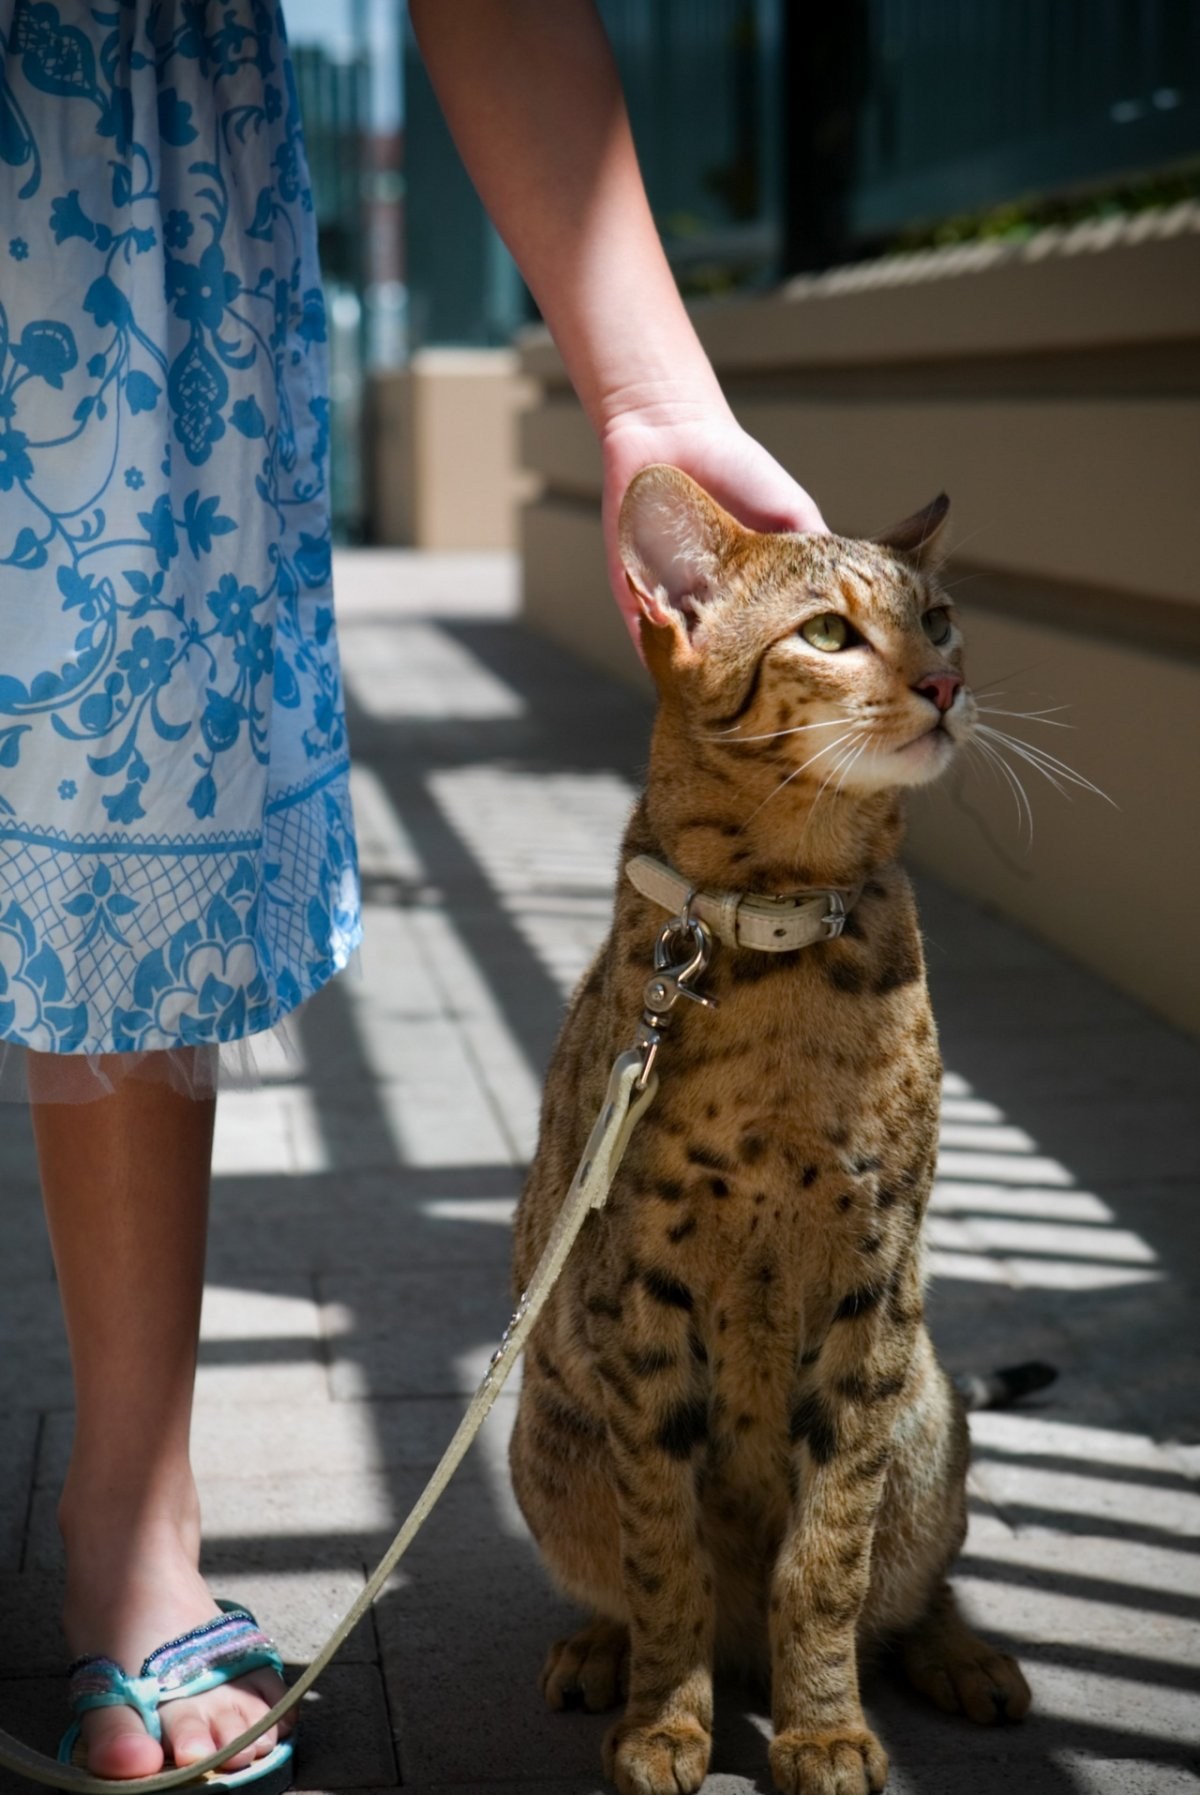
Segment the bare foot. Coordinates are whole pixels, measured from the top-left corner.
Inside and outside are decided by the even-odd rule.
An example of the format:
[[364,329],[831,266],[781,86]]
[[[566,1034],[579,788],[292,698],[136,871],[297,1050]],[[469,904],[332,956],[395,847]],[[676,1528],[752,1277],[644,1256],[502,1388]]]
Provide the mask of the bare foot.
[[[133,1505],[115,1503],[110,1492],[90,1513],[76,1492],[60,1518],[69,1561],[63,1625],[72,1656],[104,1655],[134,1676],[153,1650],[216,1617],[220,1612],[198,1571],[198,1527],[193,1496],[186,1520],[137,1517]],[[166,1762],[181,1766],[198,1761],[240,1734],[282,1696],[284,1685],[275,1673],[265,1668],[197,1697],[169,1701],[160,1710],[164,1742],[153,1741],[133,1708],[115,1707],[92,1711],[81,1722],[90,1773],[120,1780],[155,1774]],[[241,1769],[272,1750],[279,1736],[273,1727],[251,1746],[227,1760],[224,1768]]]

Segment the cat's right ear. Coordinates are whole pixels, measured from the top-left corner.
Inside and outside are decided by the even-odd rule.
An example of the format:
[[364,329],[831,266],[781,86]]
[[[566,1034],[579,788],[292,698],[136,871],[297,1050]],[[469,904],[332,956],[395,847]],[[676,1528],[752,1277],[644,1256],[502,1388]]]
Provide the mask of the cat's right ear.
[[643,469],[632,479],[622,503],[618,528],[620,552],[626,578],[646,621],[656,629],[671,629],[681,640],[689,638],[713,592],[725,551],[740,527],[691,477],[674,467],[659,463]]

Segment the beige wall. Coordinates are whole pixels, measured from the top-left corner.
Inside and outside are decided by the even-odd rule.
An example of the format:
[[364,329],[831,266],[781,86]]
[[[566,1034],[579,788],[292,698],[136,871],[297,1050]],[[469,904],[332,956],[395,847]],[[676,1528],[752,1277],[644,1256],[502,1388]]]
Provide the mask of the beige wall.
[[[992,717],[1059,755],[1108,792],[1119,809],[1077,790],[1068,801],[1022,766],[1034,813],[1033,845],[1026,846],[1008,789],[968,766],[952,786],[913,805],[912,853],[955,885],[1003,909],[1181,1025],[1200,1030],[1200,961],[1187,925],[1200,884],[1200,576],[1195,549],[1200,468],[1200,208],[1186,207],[1126,222],[1045,234],[1026,245],[933,252],[796,282],[777,294],[697,311],[697,322],[741,420],[813,489],[834,529],[872,533],[948,489],[956,550],[948,570],[965,617],[975,684],[1003,683],[1014,710],[1066,703],[1070,730]],[[523,365],[541,383],[539,400],[521,419],[522,458],[543,484],[521,519],[527,619],[629,677],[640,676],[606,588],[596,512],[600,459],[551,346],[532,338]]]
[[505,350],[431,349],[416,353],[407,368],[371,377],[367,405],[370,534],[374,543],[446,550],[511,548],[515,544],[517,499],[529,490],[516,469],[516,408],[530,396],[513,351]]

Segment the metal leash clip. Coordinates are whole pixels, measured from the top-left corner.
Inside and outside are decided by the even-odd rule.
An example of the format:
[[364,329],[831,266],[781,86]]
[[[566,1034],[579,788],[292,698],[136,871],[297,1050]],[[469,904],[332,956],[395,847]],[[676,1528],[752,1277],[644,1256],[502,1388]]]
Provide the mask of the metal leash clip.
[[[644,1010],[634,1045],[643,1054],[643,1064],[636,1088],[643,1091],[649,1079],[672,1011],[681,996],[710,1010],[719,1007],[717,999],[706,996],[693,988],[693,983],[707,968],[712,953],[713,937],[706,924],[689,914],[693,894],[689,894],[679,915],[671,918],[660,930],[654,948],[654,973],[643,988]],[[684,957],[675,959],[682,941]]]

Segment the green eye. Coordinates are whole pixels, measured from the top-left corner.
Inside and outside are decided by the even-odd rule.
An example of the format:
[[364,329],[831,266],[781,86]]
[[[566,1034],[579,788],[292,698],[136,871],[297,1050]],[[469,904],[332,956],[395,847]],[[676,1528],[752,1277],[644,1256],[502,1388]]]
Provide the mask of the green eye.
[[948,641],[952,632],[952,626],[949,612],[946,607],[935,607],[924,614],[922,618],[922,627],[927,636],[934,645],[941,645]]
[[835,613],[826,613],[807,620],[801,625],[800,633],[809,644],[825,652],[837,652],[846,646],[850,638],[851,631],[846,619]]

